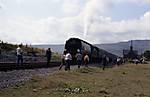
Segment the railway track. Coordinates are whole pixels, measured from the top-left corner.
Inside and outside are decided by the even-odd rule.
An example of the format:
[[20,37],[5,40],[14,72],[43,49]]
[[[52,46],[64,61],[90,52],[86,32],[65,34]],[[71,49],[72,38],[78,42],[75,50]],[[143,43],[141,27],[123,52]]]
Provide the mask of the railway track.
[[51,61],[49,65],[46,64],[46,62],[27,62],[22,64],[24,65],[18,65],[14,62],[0,62],[0,71],[16,70],[25,69],[29,69],[42,68],[55,67],[60,65],[62,63],[59,61],[52,61],[52,63]]

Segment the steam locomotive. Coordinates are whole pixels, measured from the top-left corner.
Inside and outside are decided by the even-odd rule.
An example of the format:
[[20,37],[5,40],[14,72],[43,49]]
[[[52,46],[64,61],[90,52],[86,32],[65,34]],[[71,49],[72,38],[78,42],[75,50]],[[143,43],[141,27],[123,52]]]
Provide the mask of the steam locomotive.
[[70,52],[75,63],[75,56],[77,52],[77,50],[80,50],[81,54],[84,55],[85,50],[88,54],[90,59],[90,63],[97,63],[97,62],[101,63],[103,56],[105,56],[110,59],[108,60],[111,62],[115,62],[117,58],[117,56],[108,52],[93,45],[85,41],[78,38],[70,38],[70,39],[66,41],[65,45],[65,49],[69,52]]

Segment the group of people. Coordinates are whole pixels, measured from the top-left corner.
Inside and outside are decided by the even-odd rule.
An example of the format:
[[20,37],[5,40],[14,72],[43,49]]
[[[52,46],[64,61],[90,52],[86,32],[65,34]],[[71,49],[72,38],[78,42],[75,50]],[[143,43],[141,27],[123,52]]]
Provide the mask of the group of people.
[[[86,50],[81,53],[82,52],[78,49],[76,54],[74,55],[76,56],[72,56],[70,52],[71,51],[66,51],[65,49],[61,57],[61,64],[59,68],[59,71],[64,65],[65,67],[66,72],[68,70],[70,70],[70,65],[73,65],[71,64],[76,63],[77,66],[78,64],[78,68],[80,68],[82,64],[83,65],[86,67],[88,67],[88,66],[90,59],[87,51]],[[19,64],[23,65],[23,54],[22,45],[19,45],[17,49],[16,48],[17,59],[17,63],[19,66]],[[49,48],[46,50],[47,64],[48,65],[49,65],[51,60],[52,56],[51,48]],[[103,71],[108,63],[109,59],[104,55],[102,59],[103,67]]]
[[[88,67],[88,66],[90,59],[87,51],[86,50],[81,53],[82,52],[78,49],[77,48],[77,52],[73,57],[70,52],[71,51],[64,50],[64,51],[61,57],[61,64],[59,68],[59,71],[64,65],[65,67],[66,72],[68,70],[70,70],[70,65],[73,65],[74,63],[79,66],[77,67],[80,68],[82,64],[83,65],[86,67]],[[22,48],[22,44],[21,46],[20,44],[16,50],[17,56],[17,62],[18,66],[19,64],[23,65],[23,50],[20,48]],[[51,60],[52,56],[51,48],[48,48],[46,51],[47,62],[47,66],[49,65]],[[104,71],[106,67],[110,60],[105,54],[102,59],[103,69]],[[119,61],[118,59],[117,61]]]
[[79,69],[82,64],[87,67],[88,67],[89,60],[89,56],[87,52],[83,54],[81,54],[81,52],[78,48],[76,55],[74,56],[71,55],[69,51],[64,50],[63,54],[62,55],[62,59],[61,57],[62,61],[61,64],[59,68],[59,71],[64,65],[65,67],[66,72],[68,70],[70,70],[70,65],[72,65],[75,60],[77,62],[75,62],[78,66]]

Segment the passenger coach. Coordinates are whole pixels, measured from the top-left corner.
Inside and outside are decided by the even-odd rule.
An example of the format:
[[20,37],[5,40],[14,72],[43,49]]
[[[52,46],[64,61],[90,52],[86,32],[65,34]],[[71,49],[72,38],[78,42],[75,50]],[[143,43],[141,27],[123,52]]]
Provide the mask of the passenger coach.
[[101,62],[103,55],[106,55],[111,61],[115,61],[117,57],[117,56],[106,51],[98,48],[99,47],[94,46],[91,44],[85,41],[78,38],[70,38],[70,39],[66,41],[65,48],[66,50],[70,52],[73,58],[73,60],[75,60],[75,56],[77,52],[78,48],[81,52],[81,54],[84,54],[85,50],[87,52],[90,58],[90,62],[93,62],[91,63],[96,62]]

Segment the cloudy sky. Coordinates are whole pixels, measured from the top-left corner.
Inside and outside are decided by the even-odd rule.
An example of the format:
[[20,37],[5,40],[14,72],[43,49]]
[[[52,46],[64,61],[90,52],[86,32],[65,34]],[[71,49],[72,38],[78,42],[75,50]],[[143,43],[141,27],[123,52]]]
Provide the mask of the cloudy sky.
[[71,37],[77,37],[85,40],[91,43],[112,43],[121,41],[125,41],[133,39],[150,39],[150,0],[0,0],[0,39],[9,42],[13,43],[17,43],[40,44],[60,44],[65,43],[65,40]]

